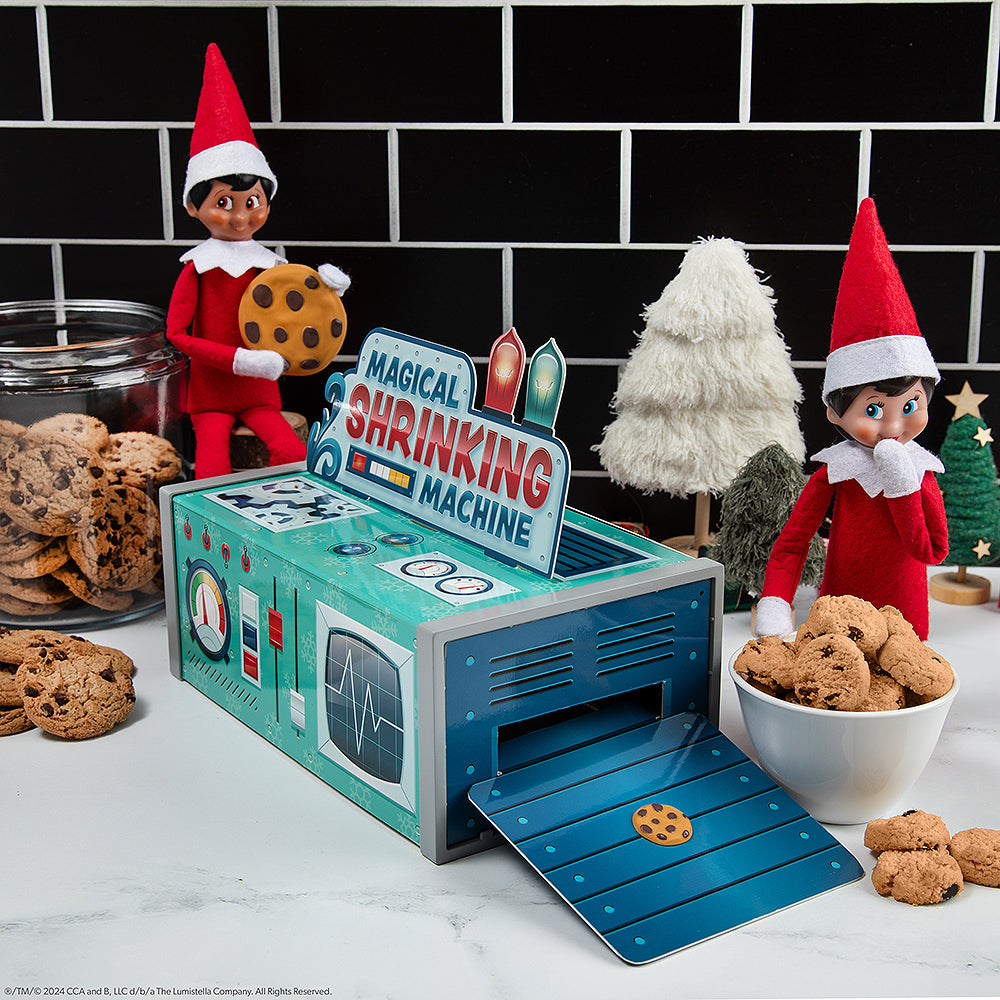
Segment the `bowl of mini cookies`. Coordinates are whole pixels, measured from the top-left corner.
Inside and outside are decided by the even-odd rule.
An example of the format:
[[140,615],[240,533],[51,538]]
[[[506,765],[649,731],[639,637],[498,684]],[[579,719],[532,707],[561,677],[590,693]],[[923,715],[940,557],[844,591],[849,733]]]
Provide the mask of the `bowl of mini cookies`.
[[835,824],[864,823],[894,807],[918,779],[931,757],[960,684],[948,661],[922,642],[898,610],[888,606],[880,609],[852,595],[819,597],[794,636],[754,638],[732,657],[729,667],[749,738],[759,765],[820,822]]

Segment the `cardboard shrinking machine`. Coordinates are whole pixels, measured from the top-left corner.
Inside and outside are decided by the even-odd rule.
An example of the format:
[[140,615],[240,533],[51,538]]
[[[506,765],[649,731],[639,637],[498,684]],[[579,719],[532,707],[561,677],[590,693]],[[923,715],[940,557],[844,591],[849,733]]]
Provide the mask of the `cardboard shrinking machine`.
[[[476,410],[473,362],[462,353],[377,328],[366,336],[354,371],[331,376],[326,392],[330,407],[311,430],[306,464],[179,484],[161,493],[171,670],[322,780],[409,839],[435,864],[471,854],[506,838],[623,960],[645,962],[861,876],[856,860],[718,731],[723,575],[718,563],[689,557],[565,506],[570,471],[567,450],[552,432],[566,365],[551,340],[530,361],[524,419],[512,420],[525,354],[514,330],[499,338],[491,355],[485,406]],[[657,804],[687,815],[692,825],[686,841],[667,845],[643,837],[638,811]]]

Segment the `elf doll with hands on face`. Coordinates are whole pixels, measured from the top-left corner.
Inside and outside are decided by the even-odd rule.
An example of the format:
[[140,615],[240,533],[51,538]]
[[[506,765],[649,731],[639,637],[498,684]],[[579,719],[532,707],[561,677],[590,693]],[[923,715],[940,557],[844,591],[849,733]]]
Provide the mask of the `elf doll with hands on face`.
[[756,615],[757,635],[786,635],[793,631],[791,606],[811,540],[833,503],[826,564],[819,595],[855,595],[879,607],[895,605],[924,641],[928,632],[927,565],[942,562],[948,551],[946,513],[934,473],[944,471],[940,460],[914,441],[927,424],[929,399],[940,377],[892,257],[870,197],[860,204],[840,282],[823,391],[828,419],[846,439],[811,456],[824,464],[809,480],[772,550]]
[[[267,219],[278,182],[257,144],[239,94],[217,45],[209,44],[182,198],[187,213],[201,222],[211,236],[179,258],[184,265],[173,290],[167,316],[167,338],[191,359],[187,406],[195,433],[195,476],[201,478],[230,473],[230,433],[239,419],[267,446],[272,465],[303,460],[306,448],[282,415],[278,380],[287,367],[284,358],[273,350],[244,348],[238,325],[238,312],[243,293],[259,272],[286,261],[252,239]],[[318,269],[321,279],[341,294],[350,283],[345,273],[326,263]]]

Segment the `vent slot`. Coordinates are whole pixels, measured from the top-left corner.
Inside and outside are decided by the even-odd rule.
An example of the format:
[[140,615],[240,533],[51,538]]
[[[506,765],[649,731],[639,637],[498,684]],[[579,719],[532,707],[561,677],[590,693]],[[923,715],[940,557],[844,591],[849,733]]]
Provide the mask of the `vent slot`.
[[547,644],[497,656],[490,659],[490,705],[548,691],[573,683],[570,675],[574,669],[572,639],[567,638]]
[[673,611],[649,617],[599,630],[597,634],[596,676],[601,676],[671,658],[675,655],[673,650],[675,625],[673,619],[677,616]]
[[626,565],[646,559],[645,555],[637,550],[564,522],[556,558],[555,575],[562,578],[571,578],[582,574]]

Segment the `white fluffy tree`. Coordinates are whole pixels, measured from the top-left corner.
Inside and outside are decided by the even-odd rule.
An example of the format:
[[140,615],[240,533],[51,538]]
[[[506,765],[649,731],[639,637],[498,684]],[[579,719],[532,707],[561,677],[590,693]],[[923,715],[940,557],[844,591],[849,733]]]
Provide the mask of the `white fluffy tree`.
[[621,375],[612,405],[617,414],[596,450],[613,480],[648,493],[663,492],[673,496],[699,495],[694,547],[707,541],[708,497],[726,489],[745,462],[768,443],[780,444],[798,463],[804,460],[804,446],[796,411],[803,394],[792,370],[788,349],[776,325],[774,292],[759,279],[742,245],[725,237],[697,241],[687,252],[676,276],[643,314],[646,326]]

